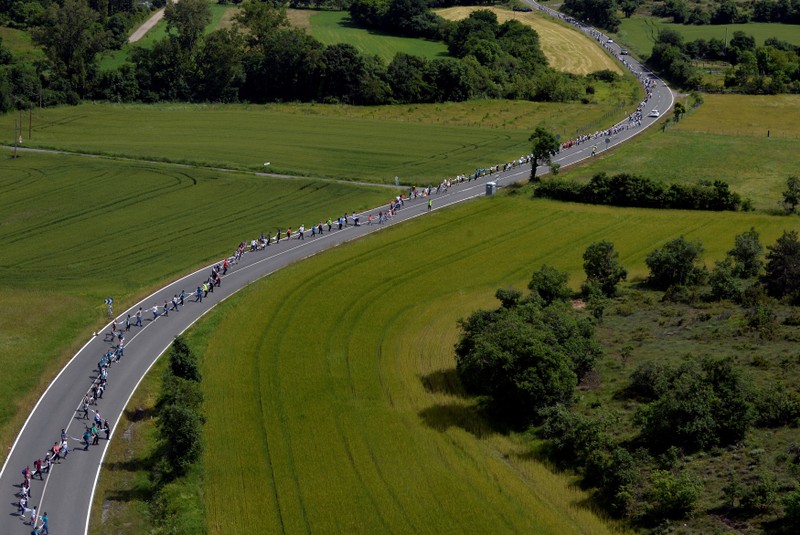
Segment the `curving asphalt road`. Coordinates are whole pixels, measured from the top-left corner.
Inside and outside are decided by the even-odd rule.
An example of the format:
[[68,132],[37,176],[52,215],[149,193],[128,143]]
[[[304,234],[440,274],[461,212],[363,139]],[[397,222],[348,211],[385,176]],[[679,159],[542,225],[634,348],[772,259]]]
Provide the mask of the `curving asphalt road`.
[[[390,225],[367,225],[351,226],[313,238],[284,240],[261,251],[249,253],[223,278],[222,285],[200,303],[195,303],[191,297],[180,310],[154,320],[149,309],[185,289],[188,295],[210,271],[210,265],[165,286],[121,314],[121,319],[143,306],[145,319],[143,327],[132,327],[126,337],[125,356],[109,368],[108,389],[95,408],[112,423],[112,440],[121,415],[138,384],[175,336],[183,332],[219,302],[253,282],[281,268],[340,244],[416,217],[436,217],[427,213],[427,201],[433,199],[433,211],[484,195],[487,181],[497,182],[499,186],[528,179],[531,167],[526,164],[504,172],[455,185],[446,192],[405,202]],[[100,356],[111,346],[103,337],[109,326],[104,331],[88,340],[46,389],[19,433],[0,472],[0,491],[7,501],[6,514],[0,516],[0,535],[29,534],[32,527],[23,524],[16,512],[17,493],[22,480],[21,470],[45,453],[65,427],[70,437],[82,437],[85,421],[78,418],[77,409],[96,376],[96,366]],[[32,482],[32,497],[29,506],[37,505],[40,513],[47,511],[52,533],[77,534],[88,532],[90,507],[108,442],[102,438],[99,445],[84,451],[76,441],[70,440],[70,447],[75,448],[61,464],[56,464],[42,482],[37,479]],[[659,120],[645,117],[640,127],[624,129],[614,136],[603,136],[562,151],[553,159],[563,167],[591,157],[592,145],[597,145],[599,153],[624,142]],[[673,96],[669,88],[633,60],[626,57],[632,69],[655,81],[645,113],[654,108],[666,113],[673,106]],[[617,53],[616,45],[608,45]]]

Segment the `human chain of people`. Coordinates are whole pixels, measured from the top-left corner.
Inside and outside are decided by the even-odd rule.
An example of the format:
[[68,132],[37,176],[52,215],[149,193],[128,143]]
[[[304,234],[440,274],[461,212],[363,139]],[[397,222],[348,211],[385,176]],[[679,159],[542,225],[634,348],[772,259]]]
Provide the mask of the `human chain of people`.
[[[18,485],[14,504],[20,519],[36,533],[49,533],[49,519],[43,508],[48,485],[55,471],[64,470],[86,469],[83,460],[72,469],[66,461],[100,446],[101,456],[108,449],[103,447],[112,436],[112,428],[118,425],[126,395],[130,396],[135,388],[130,379],[119,384],[123,389],[122,399],[112,399],[112,409],[107,404],[102,414],[111,415],[112,424],[101,416],[101,407],[109,387],[109,373],[131,375],[131,367],[139,380],[155,360],[157,349],[146,349],[152,340],[167,338],[166,343],[177,333],[168,326],[175,324],[180,332],[220,300],[250,281],[243,275],[252,268],[253,280],[302,257],[297,254],[299,250],[321,251],[328,238],[332,238],[331,246],[353,238],[336,238],[355,231],[354,237],[362,235],[366,227],[381,227],[398,219],[405,220],[433,211],[434,201],[448,205],[481,195],[483,184],[476,181],[488,179],[495,182],[521,179],[536,163],[528,153],[512,160],[476,168],[472,172],[457,174],[425,187],[411,187],[374,209],[316,220],[313,224],[282,227],[268,232],[253,232],[257,237],[242,240],[222,259],[166,286],[114,319],[98,333],[74,356],[73,361],[86,349],[99,356],[95,367],[83,357],[76,363],[86,367],[92,366],[88,388],[81,387],[77,396],[72,386],[63,405],[75,407],[67,417],[67,410],[59,411],[63,427],[50,446],[49,440],[37,447],[30,439],[23,448],[25,456],[41,448],[42,456],[33,454],[29,464],[15,456],[17,469],[22,468],[22,482]],[[602,136],[612,136],[642,125],[642,113],[656,87],[657,80],[649,73],[636,71],[635,65],[622,56],[614,55],[637,76],[647,92],[647,96],[627,119],[607,129],[564,141],[557,161],[570,164],[584,157],[575,146]],[[607,39],[601,33],[539,5],[543,11],[574,24],[608,48]],[[145,337],[139,354],[128,355],[131,343],[147,329],[153,328],[156,324],[166,326]],[[50,389],[59,379],[61,372],[40,399],[10,450],[10,459],[23,433]],[[237,272],[239,279],[231,279],[233,290],[223,291],[216,300],[214,290],[220,291],[224,280]],[[83,384],[82,373],[70,373],[68,384]],[[196,307],[210,298],[215,300],[202,306],[203,312],[184,312],[187,308]],[[56,484],[56,496],[65,498],[63,482]],[[35,440],[41,440],[41,423],[37,428]],[[94,464],[96,485],[100,464]],[[53,513],[64,504],[50,504]],[[112,392],[111,398],[120,398],[120,392]],[[131,359],[147,359],[148,365]],[[265,262],[276,267],[264,269]],[[185,316],[175,323],[174,316]],[[88,509],[85,521],[88,530]]]
[[600,31],[583,23],[577,19],[554,10],[546,6],[530,1],[536,8],[552,17],[568,23],[595,40],[633,74],[643,86],[645,90],[645,96],[634,111],[625,119],[606,129],[575,136],[563,142],[560,148],[565,149],[588,142],[593,142],[592,149],[592,156],[596,155],[598,148],[595,141],[600,138],[610,138],[630,129],[641,127],[645,111],[653,95],[653,91],[658,81],[651,72],[643,68],[639,70],[639,65],[629,59],[609,37]]

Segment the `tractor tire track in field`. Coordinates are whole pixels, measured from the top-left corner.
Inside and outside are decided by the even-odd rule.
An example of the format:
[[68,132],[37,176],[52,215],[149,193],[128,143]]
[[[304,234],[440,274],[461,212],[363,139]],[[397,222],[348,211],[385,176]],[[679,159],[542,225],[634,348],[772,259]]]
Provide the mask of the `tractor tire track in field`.
[[263,328],[254,364],[255,368],[256,386],[258,398],[259,416],[260,425],[256,426],[261,434],[264,447],[266,451],[266,459],[271,477],[270,478],[269,485],[272,492],[275,507],[276,515],[279,520],[281,533],[286,533],[286,526],[284,520],[281,504],[281,496],[278,490],[277,483],[277,475],[275,471],[273,453],[271,446],[271,441],[266,426],[266,417],[265,402],[261,379],[261,360],[259,357],[262,353],[262,349],[267,347],[268,334],[271,330],[271,327],[275,320],[274,316],[267,321]]
[[[390,279],[382,279],[379,285],[371,285],[367,292],[359,294],[358,298],[348,302],[348,311],[360,311],[369,310],[369,305],[383,302],[382,296],[391,295],[391,290],[402,286],[402,282],[410,280],[417,280],[425,274],[429,273],[437,267],[442,268],[467,258],[475,253],[472,249],[463,249],[454,252],[444,257],[435,258],[436,265],[422,263],[405,270],[402,274]],[[388,480],[378,461],[375,451],[370,445],[369,436],[362,434],[363,441],[367,448],[375,470],[383,484],[383,490],[387,492],[405,520],[418,532],[424,531],[414,524],[402,504],[400,497]],[[376,368],[378,383],[384,392],[384,396],[391,397],[381,375],[380,348],[378,346],[378,359],[376,363]],[[511,233],[503,233],[500,238],[487,236],[481,241],[506,242],[512,241],[517,238]],[[429,227],[425,232],[435,234],[452,224],[458,225],[459,221],[454,222],[450,221]],[[352,386],[355,382],[353,376],[353,363],[346,352],[347,357],[348,383]],[[498,514],[508,530],[513,531],[514,526],[502,515]],[[472,213],[461,218],[461,222],[467,223],[476,214]],[[371,257],[381,255],[380,247],[367,254]],[[390,254],[393,247],[402,246],[402,240],[401,245],[395,244],[385,246]],[[358,324],[346,317],[342,319],[345,324]],[[362,262],[362,257],[357,257],[350,263],[355,264]],[[482,499],[488,504],[488,495],[481,493]],[[438,497],[435,491],[431,488],[431,495],[438,501]],[[413,248],[413,242],[407,245]],[[487,207],[478,211],[491,209]],[[406,422],[406,428],[411,429]],[[356,316],[355,312],[350,316]]]

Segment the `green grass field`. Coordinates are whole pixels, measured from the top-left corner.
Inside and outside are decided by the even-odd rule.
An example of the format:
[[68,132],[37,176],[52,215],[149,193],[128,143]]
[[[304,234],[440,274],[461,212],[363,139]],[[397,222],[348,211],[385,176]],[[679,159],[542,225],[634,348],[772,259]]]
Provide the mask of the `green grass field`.
[[4,47],[8,48],[13,54],[17,60],[21,60],[25,62],[30,62],[38,60],[42,60],[46,57],[40,48],[33,44],[30,34],[22,30],[0,26],[0,36]]
[[700,180],[722,180],[727,182],[733,190],[752,200],[757,210],[777,210],[789,176],[798,174],[796,154],[800,136],[800,117],[796,112],[800,104],[798,95],[768,96],[722,95],[704,95],[705,103],[687,116],[678,124],[663,132],[656,128],[607,155],[602,153],[597,160],[580,168],[570,171],[569,177],[584,180],[602,171],[612,174],[625,172],[637,174],[666,182],[694,183]]
[[353,45],[363,53],[377,55],[388,63],[400,52],[425,57],[431,59],[448,56],[446,45],[441,42],[415,38],[398,37],[367,30],[354,25],[347,12],[325,11],[311,12],[310,19],[311,34],[326,45],[345,43]]
[[700,38],[707,39],[713,38],[724,39],[727,31],[729,40],[735,31],[743,31],[756,39],[757,44],[763,44],[766,38],[774,37],[800,46],[800,25],[765,23],[756,23],[721,25],[705,25],[699,26],[675,24],[665,21],[670,20],[644,16],[636,16],[629,18],[623,18],[620,28],[616,35],[617,39],[643,58],[649,56],[655,39],[662,28],[668,28],[676,30],[683,36],[685,41],[692,41]]
[[[359,107],[312,105],[271,105],[265,106],[225,105],[139,105],[85,104],[78,106],[39,110],[34,114],[33,139],[24,141],[27,146],[47,147],[82,152],[264,171],[264,162],[271,162],[270,172],[388,183],[398,176],[405,182],[427,183],[516,157],[528,151],[528,137],[537,124],[544,124],[559,132],[572,132],[577,127],[613,114],[604,120],[609,123],[626,114],[625,109],[613,104],[551,104],[499,101],[472,102],[434,105]],[[14,130],[12,113],[1,120],[8,125],[6,136]]]
[[[644,276],[643,258],[651,249],[680,234],[705,242],[708,260],[722,257],[736,235],[754,225],[767,243],[773,240],[790,220],[767,215],[633,210],[563,204],[503,196],[444,211],[345,246],[272,275],[225,304],[210,316],[219,325],[208,337],[203,369],[207,411],[205,464],[207,517],[210,533],[240,532],[257,520],[266,531],[379,532],[460,532],[601,533],[611,528],[581,508],[582,494],[527,455],[523,439],[494,434],[477,418],[474,403],[462,397],[454,375],[453,345],[458,335],[456,321],[478,307],[495,307],[494,289],[510,285],[523,288],[534,269],[545,263],[570,271],[574,288],[581,277],[582,252],[593,240],[613,240],[634,280]],[[230,515],[230,496],[239,496],[236,515]]]
[[20,159],[0,159],[0,188],[4,193],[0,203],[0,283],[3,305],[0,317],[0,366],[3,370],[4,386],[0,391],[0,444],[10,444],[23,416],[58,369],[104,321],[102,299],[111,295],[124,308],[159,285],[233,250],[240,240],[257,237],[260,232],[376,205],[384,201],[391,190],[332,182],[271,179],[249,175],[89,158],[24,153]]

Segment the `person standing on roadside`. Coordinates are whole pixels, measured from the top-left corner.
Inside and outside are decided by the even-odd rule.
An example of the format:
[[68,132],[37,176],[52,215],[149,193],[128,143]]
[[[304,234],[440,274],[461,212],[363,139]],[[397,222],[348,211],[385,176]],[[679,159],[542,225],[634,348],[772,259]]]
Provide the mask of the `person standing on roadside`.
[[432,211],[432,200],[431,198],[428,202],[427,209],[428,212]]

